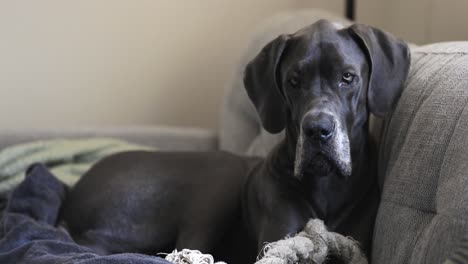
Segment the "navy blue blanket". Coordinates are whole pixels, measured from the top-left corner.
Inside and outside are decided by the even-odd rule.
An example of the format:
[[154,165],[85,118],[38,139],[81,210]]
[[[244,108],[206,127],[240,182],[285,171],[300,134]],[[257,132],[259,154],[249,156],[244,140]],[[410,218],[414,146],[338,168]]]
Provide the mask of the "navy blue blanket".
[[25,180],[11,192],[0,222],[0,264],[40,264],[63,263],[98,264],[111,263],[118,264],[122,263],[143,264],[168,264],[170,263],[158,257],[138,254],[121,254],[102,256],[93,253],[91,249],[76,244],[65,229],[56,226],[59,210],[66,193],[66,186],[59,181],[42,165],[33,165],[28,171]]

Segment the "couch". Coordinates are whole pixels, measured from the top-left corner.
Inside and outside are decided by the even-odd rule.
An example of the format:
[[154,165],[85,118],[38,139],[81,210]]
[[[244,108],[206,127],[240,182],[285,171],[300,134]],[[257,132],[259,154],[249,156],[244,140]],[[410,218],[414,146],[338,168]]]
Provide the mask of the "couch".
[[[468,252],[453,257],[458,242],[468,235],[468,107],[468,42],[453,42],[411,47],[412,59],[410,73],[402,95],[392,115],[385,120],[372,121],[372,135],[380,140],[378,178],[383,193],[374,228],[372,263],[441,263],[451,256],[454,262]],[[17,130],[13,129],[0,131],[0,149],[10,145],[33,140],[61,137],[68,138],[99,136],[110,136],[166,150],[211,150],[220,149],[242,154],[264,156],[283,134],[271,135],[262,129],[254,108],[248,99],[242,84],[242,74],[244,66],[267,42],[281,33],[292,32],[323,17],[349,24],[344,18],[318,10],[303,10],[277,15],[260,26],[226,86],[226,94],[220,119],[220,127],[218,132],[195,128],[156,127],[53,129]]]

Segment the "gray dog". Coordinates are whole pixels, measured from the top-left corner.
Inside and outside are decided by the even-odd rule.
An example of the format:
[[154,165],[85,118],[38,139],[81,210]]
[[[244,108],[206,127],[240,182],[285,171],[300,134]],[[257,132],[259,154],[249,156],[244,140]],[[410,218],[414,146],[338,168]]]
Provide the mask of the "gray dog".
[[330,230],[356,238],[368,251],[379,197],[376,175],[371,168],[368,134],[368,117],[370,112],[382,118],[391,111],[399,97],[409,69],[410,57],[407,45],[388,34],[374,28],[358,24],[345,28],[325,20],[321,20],[291,35],[281,35],[265,46],[246,68],[244,82],[249,96],[257,110],[264,128],[273,134],[286,129],[286,136],[269,154],[266,159],[246,158],[222,152],[129,152],[113,155],[96,164],[77,184],[69,194],[62,210],[62,217],[77,242],[92,247],[99,253],[138,252],[153,254],[184,248],[201,250],[229,263],[253,263],[264,243],[278,240],[301,230],[310,218],[321,218]]

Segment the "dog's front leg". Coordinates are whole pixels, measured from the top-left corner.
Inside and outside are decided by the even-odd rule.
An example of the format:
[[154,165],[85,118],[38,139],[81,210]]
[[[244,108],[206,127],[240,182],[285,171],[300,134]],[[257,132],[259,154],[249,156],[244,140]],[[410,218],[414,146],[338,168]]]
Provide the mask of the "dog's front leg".
[[218,235],[214,233],[212,228],[206,227],[193,227],[189,228],[185,228],[181,230],[177,238],[176,245],[176,249],[179,250],[185,249],[198,250],[204,253],[211,253],[219,239]]
[[284,214],[281,216],[268,217],[263,217],[262,225],[259,231],[257,246],[258,253],[261,254],[266,244],[280,240],[295,235],[302,230],[305,225],[307,220],[292,214],[285,212],[281,212]]

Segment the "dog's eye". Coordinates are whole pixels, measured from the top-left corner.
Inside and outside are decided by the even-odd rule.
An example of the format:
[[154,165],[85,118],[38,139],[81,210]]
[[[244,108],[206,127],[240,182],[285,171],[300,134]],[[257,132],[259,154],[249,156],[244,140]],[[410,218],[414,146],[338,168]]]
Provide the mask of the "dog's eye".
[[293,88],[298,88],[300,86],[300,82],[298,78],[296,77],[289,77],[287,81],[289,85]]
[[351,73],[344,73],[342,77],[342,82],[347,85],[351,84],[354,80],[355,79],[355,75]]

